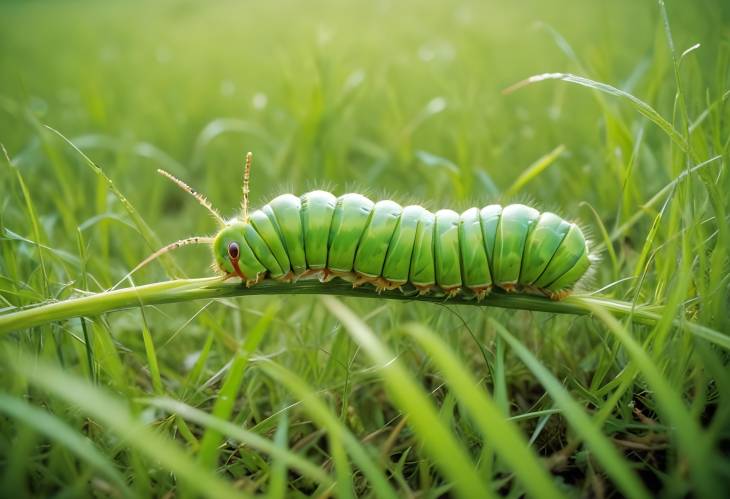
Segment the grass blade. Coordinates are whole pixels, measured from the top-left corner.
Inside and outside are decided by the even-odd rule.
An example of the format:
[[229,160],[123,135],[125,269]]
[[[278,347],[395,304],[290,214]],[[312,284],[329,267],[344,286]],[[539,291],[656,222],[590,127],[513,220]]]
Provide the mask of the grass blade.
[[327,486],[331,486],[334,482],[321,468],[292,452],[276,444],[257,434],[247,430],[239,426],[190,406],[182,402],[168,398],[155,398],[151,399],[139,399],[141,403],[178,415],[187,420],[215,430],[216,432],[260,451],[268,454],[278,461]]
[[567,73],[542,73],[544,74],[534,75],[509,87],[502,92],[508,94],[523,87],[531,84],[548,80],[559,80],[593,89],[608,94],[620,97],[628,101],[634,109],[647,118],[662,129],[670,138],[683,152],[688,153],[689,151],[688,145],[685,139],[673,126],[673,125],[660,115],[653,107],[629,93],[607,84],[599,82],[583,77]]
[[[234,359],[224,383],[217,395],[212,413],[214,417],[224,421],[229,420],[239,393],[250,355],[258,346],[278,310],[278,303],[274,302],[267,307],[262,316],[248,334],[244,343]],[[215,465],[218,455],[218,448],[222,440],[222,434],[209,426],[203,437],[198,459],[205,466],[211,467]]]
[[10,158],[4,146],[0,144],[4,157],[8,164],[14,171],[19,185],[21,189],[26,206],[27,215],[30,220],[34,238],[33,242],[37,248],[40,265],[43,277],[42,283],[45,297],[49,297],[49,276],[44,256],[45,247],[41,244],[41,236],[39,220],[31,197],[28,189],[19,169],[16,168]]
[[450,388],[463,406],[467,409],[488,442],[509,466],[517,476],[528,493],[534,497],[562,497],[562,493],[557,489],[536,454],[529,447],[527,441],[516,425],[505,418],[502,410],[467,370],[461,361],[440,338],[429,329],[418,324],[410,324],[404,327],[405,332],[412,336],[425,351],[442,372]]
[[[81,156],[86,164],[104,181],[109,189],[115,196],[133,221],[135,226],[142,236],[150,251],[155,251],[162,246],[161,242],[139,213],[113,182],[111,178],[88,156],[71,141],[59,131],[47,125],[43,126],[58,136]],[[162,265],[169,274],[174,270],[180,270],[171,258],[167,255],[163,255],[161,261]]]
[[573,429],[586,444],[622,492],[628,497],[649,499],[650,495],[636,475],[619,453],[586,413],[583,407],[574,400],[558,379],[553,376],[526,347],[519,342],[502,324],[490,318],[490,323],[495,327],[496,331],[511,347],[515,353],[542,384]]
[[0,392],[0,411],[18,420],[31,427],[36,431],[61,444],[70,450],[82,460],[97,470],[118,487],[125,497],[134,497],[123,476],[93,442],[63,421],[53,415],[22,400]]
[[504,193],[506,197],[514,196],[516,194],[528,183],[533,180],[555,162],[565,150],[565,146],[561,144],[554,149],[537,160],[524,170],[509,188]]
[[153,431],[131,414],[128,408],[116,398],[76,377],[68,374],[59,368],[39,363],[18,352],[5,355],[6,362],[16,373],[25,377],[32,384],[63,400],[67,403],[77,406],[87,414],[97,420],[124,440],[126,444],[175,473],[178,480],[182,481],[192,490],[205,497],[215,498],[226,497],[248,497],[242,492],[237,490],[216,475],[198,466],[178,444]]
[[327,307],[340,321],[353,338],[366,352],[378,367],[382,378],[395,404],[410,416],[408,423],[419,437],[420,443],[436,464],[446,479],[451,481],[455,492],[461,497],[493,497],[493,493],[476,471],[474,464],[463,447],[458,442],[452,433],[443,423],[436,409],[421,387],[388,349],[367,326],[346,306],[334,298],[324,297],[322,299]]
[[[267,497],[273,499],[285,497],[286,487],[287,463],[282,459],[272,456],[274,461],[271,468],[271,474],[269,482],[269,487],[267,491]],[[285,452],[287,451],[288,431],[289,420],[287,412],[283,412],[279,418],[279,422],[277,428],[274,438],[274,442],[275,448],[280,449]],[[320,471],[319,468],[313,466],[316,470]]]
[[163,394],[164,390],[161,378],[159,364],[155,347],[147,322],[144,311],[144,307],[140,307],[140,311],[142,319],[142,330],[143,340],[153,386],[154,390],[157,394]]
[[363,446],[352,434],[337,417],[316,394],[312,388],[296,374],[271,360],[262,360],[258,365],[264,372],[283,385],[291,393],[300,400],[302,404],[316,424],[324,429],[330,434],[336,433],[357,466],[368,479],[376,496],[394,499],[398,497],[381,470],[374,462]]
[[677,389],[671,386],[639,342],[637,342],[619,322],[605,310],[598,306],[592,306],[593,312],[619,340],[646,379],[652,390],[663,415],[671,422],[682,453],[686,457],[694,484],[700,496],[705,497],[722,496],[721,491],[715,486],[719,484],[719,480],[715,480],[711,471],[714,457],[712,449],[708,449],[708,442],[695,419],[693,419],[685,406]]

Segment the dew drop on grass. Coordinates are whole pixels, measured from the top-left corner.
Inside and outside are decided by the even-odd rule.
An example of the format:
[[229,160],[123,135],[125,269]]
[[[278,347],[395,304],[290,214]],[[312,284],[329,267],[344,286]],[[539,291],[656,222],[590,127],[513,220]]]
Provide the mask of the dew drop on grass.
[[454,59],[455,51],[452,45],[446,41],[441,40],[439,41],[431,41],[424,44],[418,49],[418,55],[421,60],[425,62],[440,61],[448,62]]
[[155,55],[157,62],[161,64],[165,64],[169,63],[172,59],[172,54],[170,50],[166,47],[160,46],[155,50]]
[[252,107],[257,110],[265,109],[268,103],[268,99],[267,95],[261,92],[257,92],[252,98]]
[[333,37],[333,33],[332,29],[324,25],[320,25],[317,30],[317,42],[318,46],[322,47],[326,45],[331,41]]
[[437,114],[441,112],[446,109],[447,105],[447,101],[442,97],[437,97],[428,102],[426,109],[426,115],[432,115]]
[[345,83],[345,89],[349,90],[353,89],[357,87],[364,81],[365,77],[365,70],[359,69],[352,72],[348,77]]
[[201,353],[200,351],[195,351],[197,352],[193,352],[186,356],[183,362],[183,365],[186,371],[187,371],[191,370],[197,361]]
[[561,115],[561,109],[559,106],[553,105],[548,107],[548,114],[549,118],[553,121],[557,121],[560,119]]
[[220,88],[220,92],[222,96],[226,97],[230,97],[234,95],[236,91],[236,87],[234,82],[230,79],[226,79],[221,81]]
[[454,17],[457,22],[462,25],[467,25],[472,24],[473,20],[473,15],[472,8],[467,5],[460,5],[454,12]]

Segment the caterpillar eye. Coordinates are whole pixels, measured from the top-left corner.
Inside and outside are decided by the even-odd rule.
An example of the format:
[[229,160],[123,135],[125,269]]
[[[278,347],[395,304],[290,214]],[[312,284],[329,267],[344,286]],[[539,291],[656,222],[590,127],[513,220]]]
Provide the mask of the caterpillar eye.
[[231,242],[228,246],[228,253],[229,257],[233,260],[237,260],[239,258],[240,250],[238,244],[235,242]]

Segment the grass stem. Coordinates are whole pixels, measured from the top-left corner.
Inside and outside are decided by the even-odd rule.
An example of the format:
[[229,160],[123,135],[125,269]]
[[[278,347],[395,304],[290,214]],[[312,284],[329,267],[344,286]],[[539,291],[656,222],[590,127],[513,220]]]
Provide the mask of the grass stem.
[[[0,334],[78,317],[87,317],[140,306],[182,302],[204,299],[228,298],[263,295],[323,294],[330,295],[426,302],[454,305],[463,305],[520,309],[560,314],[590,315],[592,307],[598,306],[621,318],[629,318],[633,323],[654,326],[662,316],[662,307],[634,307],[631,303],[603,297],[576,294],[559,301],[554,301],[538,296],[519,294],[511,294],[495,291],[481,301],[462,296],[447,299],[443,297],[410,295],[397,290],[385,291],[379,294],[367,287],[353,288],[351,284],[343,281],[324,283],[314,280],[303,280],[292,284],[269,281],[247,288],[236,282],[222,282],[219,277],[209,277],[166,281],[93,294],[61,301],[47,303],[0,315]],[[675,320],[675,326],[682,327],[698,336],[730,350],[730,337],[709,328],[692,322]]]

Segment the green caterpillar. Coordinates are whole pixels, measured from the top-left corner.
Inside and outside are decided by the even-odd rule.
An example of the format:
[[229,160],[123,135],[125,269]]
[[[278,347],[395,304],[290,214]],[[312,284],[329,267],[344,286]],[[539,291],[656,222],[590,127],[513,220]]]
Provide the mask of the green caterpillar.
[[192,195],[212,213],[222,227],[215,237],[193,237],[169,245],[142,262],[138,268],[165,252],[186,244],[207,243],[212,245],[216,269],[227,277],[238,277],[249,287],[266,278],[289,282],[305,277],[319,277],[323,283],[337,277],[353,282],[353,286],[372,284],[376,291],[399,288],[409,284],[420,293],[441,292],[450,297],[463,292],[481,299],[495,287],[511,292],[539,293],[557,300],[568,295],[592,264],[587,240],[579,227],[550,212],[542,212],[521,204],[503,206],[492,204],[480,209],[471,208],[459,214],[451,210],[439,210],[435,214],[418,205],[402,207],[391,200],[373,202],[363,195],[351,193],[336,197],[328,192],[317,190],[298,197],[291,194],[280,195],[258,210],[248,214],[249,173],[252,155],[248,153],[244,177],[243,216],[226,222],[206,199],[183,182],[163,171],[159,171]]

